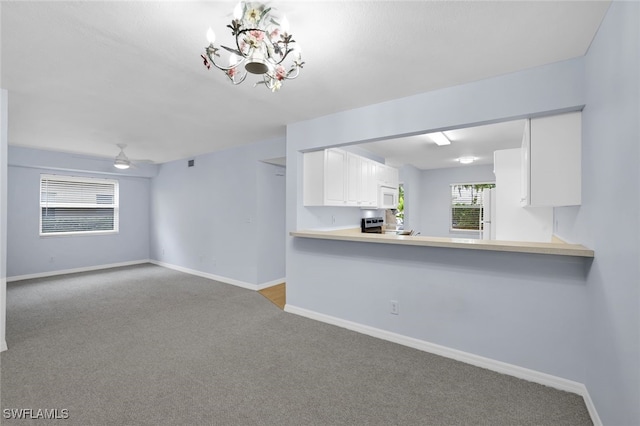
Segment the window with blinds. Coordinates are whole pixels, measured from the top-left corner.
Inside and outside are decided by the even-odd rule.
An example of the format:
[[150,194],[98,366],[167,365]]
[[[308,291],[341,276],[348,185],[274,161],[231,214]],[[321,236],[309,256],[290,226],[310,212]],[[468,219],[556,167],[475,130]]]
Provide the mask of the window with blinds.
[[72,177],[68,176],[48,175],[42,174],[40,181],[40,206],[41,212],[40,219],[40,235],[62,235],[118,232],[119,226],[119,189],[117,180]]
[[494,183],[477,183],[475,184],[451,184],[451,216],[450,227],[452,231],[478,231],[482,230],[483,210],[483,190],[496,187]]

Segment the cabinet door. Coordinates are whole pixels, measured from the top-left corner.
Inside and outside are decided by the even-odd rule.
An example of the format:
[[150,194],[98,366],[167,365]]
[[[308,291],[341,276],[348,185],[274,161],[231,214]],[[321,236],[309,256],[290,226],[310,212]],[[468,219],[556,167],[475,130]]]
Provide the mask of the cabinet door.
[[378,182],[383,185],[387,185],[387,187],[390,183],[391,176],[390,175],[390,167],[383,164],[379,164],[378,167],[378,172],[377,174],[378,178]]
[[337,149],[329,149],[325,151],[325,174],[324,178],[325,186],[325,205],[344,205],[346,202],[346,188],[345,186],[346,174],[347,152]]
[[382,164],[378,164],[378,168],[377,179],[379,183],[386,186],[395,187],[399,186],[399,171],[392,167]]
[[362,184],[361,179],[362,179],[361,172],[361,158],[355,154],[347,153],[347,178],[346,176],[347,193],[346,204],[353,206],[359,205],[361,193],[360,192]]
[[375,162],[369,160],[363,159],[362,171],[363,181],[364,184],[362,190],[363,196],[363,200],[362,204],[366,206],[377,206],[377,182],[375,174]]

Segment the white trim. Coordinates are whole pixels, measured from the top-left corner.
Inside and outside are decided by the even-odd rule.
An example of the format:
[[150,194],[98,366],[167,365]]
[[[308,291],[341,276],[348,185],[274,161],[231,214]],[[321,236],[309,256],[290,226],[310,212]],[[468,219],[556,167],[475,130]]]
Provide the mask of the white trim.
[[295,306],[286,303],[284,311],[350,330],[423,351],[459,361],[472,365],[557,389],[577,394],[583,397],[592,420],[595,426],[603,426],[585,385],[581,383],[500,361],[421,340],[396,333],[365,325],[342,319]]
[[77,268],[62,270],[43,272],[41,273],[29,274],[18,276],[7,277],[7,282],[17,281],[30,279],[47,277],[75,273],[92,271],[111,268],[128,266],[147,263],[151,263],[149,259],[131,261],[109,264],[99,265]]
[[589,413],[594,426],[603,426],[602,420],[600,418],[598,414],[594,403],[590,396],[590,395],[586,387],[584,387],[584,393],[580,395],[582,395],[584,399],[585,404]]
[[284,278],[261,284],[254,284],[230,278],[204,272],[192,269],[155,260],[149,260],[150,263],[170,269],[205,278],[251,290],[256,291],[284,282]]
[[3,315],[0,319],[0,352],[7,351],[6,334],[6,290],[7,278],[0,278],[0,300],[2,304],[0,307],[0,315]]

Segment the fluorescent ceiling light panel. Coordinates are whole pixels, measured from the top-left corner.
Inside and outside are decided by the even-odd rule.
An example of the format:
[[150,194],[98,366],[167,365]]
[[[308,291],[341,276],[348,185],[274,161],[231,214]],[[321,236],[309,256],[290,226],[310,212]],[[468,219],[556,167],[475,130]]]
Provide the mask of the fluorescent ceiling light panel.
[[428,137],[439,146],[447,145],[451,144],[450,140],[448,139],[444,133],[440,132],[437,132],[433,133],[427,134]]
[[462,164],[470,164],[474,162],[475,161],[475,157],[472,157],[468,156],[466,157],[461,157],[457,160]]

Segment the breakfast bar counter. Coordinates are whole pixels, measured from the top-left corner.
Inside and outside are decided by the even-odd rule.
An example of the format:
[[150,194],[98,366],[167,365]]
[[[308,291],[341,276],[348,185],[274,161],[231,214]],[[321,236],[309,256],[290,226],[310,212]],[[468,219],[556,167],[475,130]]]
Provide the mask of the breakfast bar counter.
[[326,230],[302,230],[289,232],[292,237],[330,240],[413,246],[434,247],[491,251],[525,253],[568,256],[594,258],[594,251],[579,244],[571,244],[559,242],[544,243],[473,239],[402,235],[367,233],[361,233],[360,228],[348,228],[350,229]]

